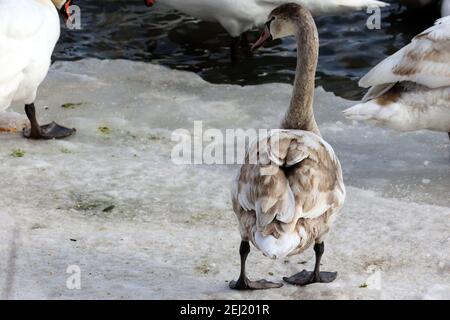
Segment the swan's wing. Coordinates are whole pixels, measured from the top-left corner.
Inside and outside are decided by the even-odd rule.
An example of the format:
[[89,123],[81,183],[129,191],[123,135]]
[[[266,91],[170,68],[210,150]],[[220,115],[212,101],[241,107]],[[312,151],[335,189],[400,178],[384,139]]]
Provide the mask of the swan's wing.
[[45,22],[45,15],[40,14],[40,9],[35,3],[35,1],[23,0],[0,0],[0,64],[1,68],[0,77],[0,83],[7,81],[15,76],[19,73],[28,65],[29,61],[33,54],[33,48],[27,47],[28,40],[33,38],[41,29]]
[[258,2],[264,4],[270,4],[276,6],[290,2],[299,4],[305,7],[310,10],[313,15],[332,14],[352,10],[360,10],[369,7],[382,7],[389,6],[389,4],[381,1],[373,0],[306,0],[292,0],[288,1],[284,0],[255,0]]
[[[276,151],[270,145],[272,140],[270,136],[260,140],[251,147],[247,153],[246,158],[246,164],[241,167],[240,173],[236,182],[235,192],[233,196],[239,205],[246,211],[253,211],[256,213],[257,225],[257,229],[262,232],[265,230],[270,233],[267,229],[270,224],[276,220],[283,223],[292,223],[295,212],[295,199],[287,178],[282,168],[284,163],[284,159],[280,159],[278,150]],[[276,141],[277,147],[283,148],[284,156],[287,157],[286,150],[289,145],[290,141],[285,138],[280,141]],[[298,161],[303,160],[300,157]]]
[[411,82],[401,82],[396,84],[386,92],[372,99],[363,100],[362,102],[343,111],[345,116],[352,120],[362,121],[379,126],[391,128],[400,131],[412,131],[416,130],[427,129],[439,131],[450,132],[450,87],[431,88]]
[[362,87],[371,87],[405,81],[414,82],[432,88],[450,86],[450,17],[446,17],[438,20],[435,25],[415,37],[412,42],[381,62],[362,78],[358,84]]
[[252,211],[256,212],[257,230],[264,234],[270,234],[275,231],[281,233],[286,224],[296,223],[298,218],[315,218],[323,214],[331,207],[335,205],[336,199],[332,194],[339,186],[343,192],[342,176],[340,166],[332,148],[322,139],[316,135],[303,131],[294,131],[276,130],[271,133],[268,138],[260,139],[258,147],[250,148],[246,159],[256,159],[254,155],[259,154],[258,163],[242,165],[233,194],[233,201],[246,211]]

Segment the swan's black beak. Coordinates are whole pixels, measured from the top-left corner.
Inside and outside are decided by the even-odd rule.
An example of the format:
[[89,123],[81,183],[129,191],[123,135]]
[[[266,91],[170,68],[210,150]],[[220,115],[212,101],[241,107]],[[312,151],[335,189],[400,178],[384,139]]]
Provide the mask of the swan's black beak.
[[152,7],[155,3],[156,0],[144,0],[145,5],[149,7]]
[[69,9],[72,4],[72,0],[67,0],[63,7],[60,9],[60,13],[63,17],[66,22],[70,17],[70,9]]
[[261,47],[268,41],[272,40],[272,36],[269,28],[266,24],[266,26],[263,32],[260,37],[257,41],[258,42],[254,43],[251,49],[251,51],[255,51]]

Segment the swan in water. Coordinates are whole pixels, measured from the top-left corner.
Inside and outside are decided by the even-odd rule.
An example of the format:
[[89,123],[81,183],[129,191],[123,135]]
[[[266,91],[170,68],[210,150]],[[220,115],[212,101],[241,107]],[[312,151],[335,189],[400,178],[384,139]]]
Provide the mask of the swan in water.
[[34,103],[37,93],[37,89],[46,76],[50,66],[52,53],[60,34],[60,24],[58,11],[68,19],[70,1],[62,0],[0,0],[0,127],[0,131],[17,131],[17,124],[12,120],[11,113],[5,112],[13,101],[21,101],[25,103],[25,110],[31,125],[30,129],[24,130],[24,134],[27,138],[36,139],[47,139],[67,137],[74,133],[76,129],[69,129],[58,125],[54,122],[44,126],[38,125]]
[[[230,288],[239,290],[277,288],[283,285],[264,280],[250,281],[246,274],[246,260],[250,250],[250,242],[265,255],[274,259],[301,253],[313,244],[316,258],[314,271],[303,271],[285,279],[289,284],[304,285],[316,282],[331,282],[336,278],[337,272],[320,272],[320,263],[324,250],[324,239],[343,205],[345,197],[345,190],[340,163],[331,146],[322,138],[314,117],[313,102],[315,83],[315,75],[318,59],[319,44],[317,28],[310,12],[302,6],[290,3],[282,5],[273,10],[266,25],[264,33],[254,46],[255,50],[267,40],[291,36],[296,36],[298,48],[298,60],[293,94],[290,106],[282,123],[282,129],[272,131],[247,150],[246,163],[241,167],[233,184],[232,198],[233,208],[238,220],[242,240],[240,245],[241,271],[239,280],[230,282]],[[250,164],[250,159],[258,159]]]
[[241,51],[241,47],[247,55],[250,55],[249,47],[246,32],[255,27],[259,27],[265,22],[268,15],[275,7],[288,2],[300,4],[311,11],[315,15],[334,14],[357,10],[375,6],[382,7],[390,5],[384,2],[376,0],[267,0],[247,0],[243,1],[239,0],[145,0],[146,6],[152,6],[156,3],[161,3],[183,13],[205,21],[214,22],[219,23],[232,37],[230,49],[232,61],[238,61]]
[[362,78],[359,83],[361,87],[370,88],[361,103],[344,111],[345,116],[351,119],[367,121],[376,125],[392,128],[399,131],[411,131],[423,129],[448,132],[450,138],[450,17],[445,17],[436,21],[435,25],[413,38],[412,42],[381,62]]

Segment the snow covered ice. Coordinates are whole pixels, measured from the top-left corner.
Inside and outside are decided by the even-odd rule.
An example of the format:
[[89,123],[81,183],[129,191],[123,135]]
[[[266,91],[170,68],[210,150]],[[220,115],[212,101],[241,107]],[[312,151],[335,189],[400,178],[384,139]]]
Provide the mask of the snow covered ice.
[[[238,292],[228,289],[228,281],[239,276],[239,234],[230,199],[230,185],[238,165],[175,165],[170,161],[172,131],[179,128],[192,130],[194,121],[201,120],[206,128],[276,128],[288,107],[292,86],[283,84],[275,84],[245,87],[209,84],[194,74],[170,70],[157,65],[126,61],[83,60],[76,62],[58,62],[53,65],[48,77],[40,89],[36,105],[42,123],[50,119],[79,130],[73,138],[61,141],[28,141],[15,134],[0,134],[0,298],[19,299],[99,298],[174,299],[190,298],[261,299],[337,299],[358,298],[381,299],[450,299],[450,179],[449,142],[446,134],[425,131],[403,134],[345,120],[340,111],[352,104],[318,88],[316,92],[315,111],[324,138],[333,146],[342,163],[348,194],[346,204],[326,242],[323,270],[339,272],[338,279],[334,283],[297,287],[286,285],[280,289],[257,292]],[[265,278],[276,281],[314,265],[312,249],[302,255],[273,261],[253,249],[248,262],[248,275],[253,279]],[[79,265],[81,272],[81,290],[69,290],[66,286],[68,266]],[[23,105],[15,105],[13,111],[22,112]]]

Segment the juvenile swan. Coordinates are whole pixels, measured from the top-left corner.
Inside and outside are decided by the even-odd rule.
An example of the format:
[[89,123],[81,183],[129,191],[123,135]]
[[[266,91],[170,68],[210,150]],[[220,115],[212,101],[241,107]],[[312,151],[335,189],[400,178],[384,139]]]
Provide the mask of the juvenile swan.
[[28,138],[37,139],[50,139],[67,137],[74,133],[75,129],[69,129],[58,125],[54,122],[48,125],[40,126],[37,121],[34,103],[38,88],[47,75],[51,61],[51,56],[60,34],[60,24],[58,10],[68,19],[70,1],[62,0],[0,0],[0,131],[16,131],[16,126],[8,123],[9,114],[5,112],[13,101],[20,101],[25,103],[25,110],[32,127],[24,131],[24,135]]
[[423,129],[445,132],[450,132],[450,16],[440,19],[430,28],[415,37],[412,42],[391,56],[382,61],[360,80],[360,86],[370,88],[361,103],[344,111],[345,116],[351,119],[366,121],[379,126],[388,127],[400,131],[411,131]]
[[259,154],[257,164],[246,163],[241,167],[233,186],[232,197],[233,207],[238,219],[242,241],[240,246],[241,270],[239,279],[230,283],[231,289],[264,289],[281,287],[282,283],[275,283],[264,280],[250,281],[246,275],[246,260],[250,250],[249,241],[265,255],[274,259],[301,253],[313,244],[316,257],[314,272],[304,270],[284,280],[289,283],[297,285],[305,285],[316,282],[331,282],[336,278],[337,272],[320,272],[320,263],[324,250],[324,239],[344,203],[345,191],[340,164],[331,146],[322,138],[313,114],[313,101],[319,45],[317,29],[312,16],[308,10],[296,4],[284,4],[271,12],[263,34],[253,48],[261,47],[266,40],[290,36],[296,36],[298,48],[298,60],[293,95],[291,103],[280,130],[272,130],[268,136],[259,141],[259,147],[254,146],[248,149],[246,157],[247,161]]

